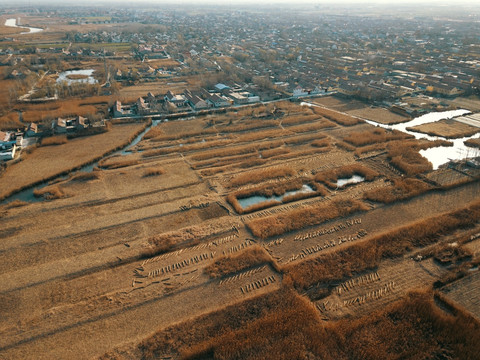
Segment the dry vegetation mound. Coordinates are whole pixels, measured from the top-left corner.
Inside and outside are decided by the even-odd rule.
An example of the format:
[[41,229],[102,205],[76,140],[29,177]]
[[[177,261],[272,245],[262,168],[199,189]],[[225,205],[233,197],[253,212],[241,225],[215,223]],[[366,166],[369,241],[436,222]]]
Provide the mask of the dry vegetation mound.
[[322,116],[334,122],[344,126],[352,126],[362,122],[363,121],[359,119],[336,111],[321,107],[316,106],[312,108],[316,115],[317,114]]
[[135,159],[124,159],[123,157],[117,156],[119,157],[112,157],[105,159],[101,160],[98,164],[99,168],[104,169],[116,169],[135,165],[139,164],[139,161]]
[[66,144],[68,140],[66,135],[60,135],[58,136],[46,137],[41,139],[41,141],[40,145],[42,146],[46,146],[59,145]]
[[248,249],[237,255],[229,255],[218,258],[214,263],[204,268],[204,272],[211,278],[217,278],[232,274],[255,267],[267,263],[272,263],[272,259],[262,246],[255,245]]
[[254,184],[262,182],[267,180],[284,178],[290,176],[294,176],[296,173],[292,168],[283,166],[282,167],[270,168],[262,169],[253,171],[245,172],[241,174],[236,176],[232,179],[228,185],[230,188],[242,186],[248,184]]
[[371,130],[355,132],[351,133],[343,140],[355,146],[362,146],[374,144],[379,143],[383,143],[394,140],[399,140],[410,139],[414,138],[413,136],[397,130],[392,131],[377,127]]
[[252,220],[248,221],[246,224],[250,231],[257,237],[264,239],[274,236],[279,235],[306,227],[320,224],[329,220],[339,217],[346,216],[355,212],[368,210],[367,206],[359,201],[355,200],[338,200],[327,203],[323,203],[307,206],[303,208]]
[[71,181],[84,182],[96,180],[100,179],[104,176],[103,175],[100,171],[93,171],[91,172],[81,172],[77,174],[72,177]]
[[405,179],[394,179],[392,185],[387,187],[380,188],[371,190],[364,193],[364,198],[368,200],[384,203],[391,203],[402,200],[414,197],[432,189],[432,186],[420,180],[412,178],[407,178]]
[[330,188],[334,189],[337,188],[337,180],[345,178],[350,178],[355,175],[358,175],[364,177],[366,181],[371,181],[378,177],[379,173],[371,169],[359,164],[353,164],[330,170],[319,173],[315,175],[315,181],[324,183]]
[[155,235],[148,238],[146,242],[146,247],[142,254],[142,256],[147,258],[170,251],[176,248],[196,245],[202,242],[213,238],[219,236],[236,233],[225,221],[208,220],[199,225],[191,226],[178,230]]
[[[435,305],[432,293],[428,292],[412,293],[384,310],[378,310],[373,313],[354,320],[350,319],[327,323],[320,322],[316,311],[310,303],[289,290],[280,290],[273,293],[250,300],[161,331],[142,342],[138,347],[139,356],[143,359],[156,359],[168,354],[185,359],[276,359],[302,359],[307,358],[330,359],[382,359],[405,358],[413,359],[428,358],[450,358],[475,359],[480,350],[480,325],[468,315],[456,309],[454,316],[446,314]],[[107,354],[100,359],[118,359],[115,354]]]
[[33,195],[36,197],[42,197],[47,200],[61,199],[62,198],[68,197],[68,195],[64,190],[63,188],[58,185],[50,185],[52,186],[47,186],[43,188],[33,190]]
[[161,167],[151,167],[146,169],[145,170],[143,176],[146,177],[157,176],[161,175],[165,173],[165,170]]
[[475,138],[477,139],[470,139],[465,141],[464,144],[467,146],[476,148],[480,148],[480,138]]
[[418,150],[410,144],[406,143],[396,143],[390,144],[387,148],[387,155],[389,160],[392,165],[404,173],[409,176],[413,176],[433,170],[432,164],[418,152]]

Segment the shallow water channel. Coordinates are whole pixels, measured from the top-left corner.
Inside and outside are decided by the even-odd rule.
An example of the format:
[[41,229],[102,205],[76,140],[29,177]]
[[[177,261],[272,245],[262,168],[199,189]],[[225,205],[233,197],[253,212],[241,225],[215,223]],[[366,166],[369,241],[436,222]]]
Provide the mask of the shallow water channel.
[[1,201],[2,204],[8,203],[16,200],[28,202],[38,202],[43,201],[42,197],[37,198],[33,194],[34,190],[43,188],[54,182],[62,181],[67,180],[70,176],[79,172],[92,172],[94,168],[98,166],[99,161],[107,157],[114,156],[123,156],[131,154],[131,148],[140,142],[145,134],[153,127],[158,125],[162,120],[154,120],[151,125],[146,128],[127,145],[125,147],[110,154],[106,155],[99,160],[83,166],[67,175],[60,175],[54,178],[47,182],[35,185],[27,188]]
[[253,205],[259,204],[264,202],[273,201],[277,201],[281,202],[285,197],[292,195],[307,193],[316,192],[311,186],[307,185],[303,185],[301,189],[287,192],[283,195],[279,196],[274,195],[270,197],[262,196],[257,195],[238,199],[238,201],[243,210]]
[[[431,148],[424,150],[420,150],[420,154],[429,160],[432,163],[434,171],[442,165],[447,163],[452,160],[459,160],[479,156],[480,152],[476,149],[466,146],[463,141],[480,137],[480,127],[477,133],[472,136],[455,139],[449,139],[438,136],[432,136],[425,134],[407,130],[407,128],[428,123],[436,122],[445,119],[449,119],[471,113],[470,111],[463,109],[455,110],[439,112],[434,112],[423,115],[413,119],[407,122],[393,125],[387,125],[375,122],[370,120],[362,119],[369,124],[392,130],[398,130],[411,135],[418,139],[427,139],[432,141],[437,140],[444,140],[452,142],[454,146],[448,147],[443,146]],[[302,103],[302,105],[311,106],[319,106],[311,103]]]
[[42,31],[45,29],[32,27],[24,26],[18,26],[17,23],[17,19],[15,18],[10,18],[5,21],[5,26],[12,27],[27,29],[28,29],[28,31],[20,33],[20,35],[25,34],[37,33]]

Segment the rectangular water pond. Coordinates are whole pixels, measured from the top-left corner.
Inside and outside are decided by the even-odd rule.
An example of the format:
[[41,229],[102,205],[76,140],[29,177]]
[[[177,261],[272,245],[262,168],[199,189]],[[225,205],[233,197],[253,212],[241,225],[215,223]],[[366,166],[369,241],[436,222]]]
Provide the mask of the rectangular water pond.
[[265,202],[275,200],[281,202],[287,196],[299,194],[309,193],[316,192],[311,186],[307,185],[303,185],[301,189],[287,192],[280,196],[274,196],[276,195],[270,197],[262,196],[257,195],[245,198],[237,199],[242,209],[246,209],[251,206]]

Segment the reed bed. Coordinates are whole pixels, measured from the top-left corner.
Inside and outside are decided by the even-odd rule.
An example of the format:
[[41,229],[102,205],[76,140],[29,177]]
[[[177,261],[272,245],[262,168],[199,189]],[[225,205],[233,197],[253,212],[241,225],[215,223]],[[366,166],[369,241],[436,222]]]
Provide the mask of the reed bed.
[[[225,308],[159,331],[139,344],[136,350],[142,359],[149,360],[161,358],[164,353],[187,360],[212,359],[228,360],[239,359],[263,359],[267,360],[315,358],[328,360],[347,359],[382,359],[405,358],[413,359],[428,358],[433,354],[445,354],[454,359],[475,359],[480,350],[480,324],[465,312],[452,306],[454,315],[449,315],[435,305],[433,293],[429,291],[412,292],[385,308],[379,308],[364,316],[336,321],[325,322],[320,320],[317,312],[310,302],[289,289],[284,288]],[[106,354],[101,360],[123,359],[119,352],[118,358],[111,354]]]
[[344,126],[353,126],[362,122],[362,120],[353,117],[336,111],[321,107],[312,107],[313,111],[317,114],[322,116],[334,122]]
[[343,139],[344,141],[349,143],[357,147],[360,146],[370,145],[379,143],[383,143],[395,140],[413,139],[414,137],[397,130],[392,131],[381,128],[375,128],[371,130],[354,132],[353,132]]
[[281,147],[283,144],[283,142],[277,141],[272,141],[270,142],[265,142],[258,144],[250,145],[234,146],[228,147],[221,149],[216,149],[209,151],[202,152],[201,154],[192,155],[191,158],[194,161],[199,161],[229,156],[246,154],[249,153],[256,152],[259,150],[266,150]]
[[315,181],[323,183],[329,187],[333,189],[337,188],[337,180],[343,178],[349,178],[355,175],[359,175],[365,178],[365,181],[372,181],[380,175],[379,173],[365,166],[358,164],[352,164],[319,173],[315,175]]
[[68,141],[68,140],[66,135],[58,135],[60,136],[45,137],[41,139],[40,145],[43,146],[53,146],[66,144]]
[[68,196],[68,194],[58,185],[51,185],[40,189],[36,189],[33,191],[33,195],[38,198],[38,197],[42,197],[47,200],[52,200],[64,198]]
[[432,188],[432,186],[420,180],[412,178],[408,178],[404,179],[394,179],[392,185],[385,187],[371,190],[364,193],[364,198],[367,200],[383,203],[392,203],[414,197],[426,192]]
[[145,168],[143,175],[143,177],[148,177],[157,176],[161,175],[165,173],[165,170],[161,167],[150,167],[146,169]]
[[284,166],[279,166],[281,167],[260,169],[258,170],[246,172],[238,175],[233,178],[228,185],[229,189],[230,188],[241,186],[248,184],[256,184],[268,180],[275,179],[279,179],[294,176],[296,173],[292,168]]
[[319,224],[340,217],[346,216],[359,211],[367,211],[368,207],[359,201],[355,200],[338,200],[327,203],[323,203],[312,205],[299,209],[295,209],[290,211],[248,221],[246,225],[253,235],[259,238],[264,239],[274,236],[283,234],[292,231]]
[[204,272],[211,278],[218,278],[256,267],[262,264],[268,263],[272,263],[273,260],[263,247],[255,245],[236,255],[226,255],[219,258],[216,261],[204,268]]
[[82,182],[86,182],[100,179],[103,177],[103,173],[100,171],[94,171],[90,172],[81,172],[77,174],[74,175],[71,179],[71,181]]

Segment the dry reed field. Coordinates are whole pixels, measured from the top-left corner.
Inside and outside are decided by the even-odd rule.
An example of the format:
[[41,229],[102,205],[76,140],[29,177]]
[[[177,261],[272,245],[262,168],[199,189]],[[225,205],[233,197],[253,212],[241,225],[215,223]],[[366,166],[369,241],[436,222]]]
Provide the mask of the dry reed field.
[[67,174],[73,170],[90,163],[110,152],[125,146],[132,139],[145,127],[145,124],[135,124],[131,125],[114,126],[111,131],[91,137],[70,140],[65,144],[54,146],[43,146],[33,150],[30,154],[22,153],[22,161],[9,165],[0,178],[0,198],[4,198],[15,192],[32,185],[43,182],[60,174]]
[[408,128],[407,130],[413,131],[426,134],[432,136],[440,136],[449,139],[461,138],[466,137],[472,136],[480,131],[477,127],[462,123],[457,121],[453,119],[447,119],[436,122],[420,125],[413,127]]
[[[480,233],[480,206],[476,197],[480,184],[474,170],[452,169],[434,171],[418,150],[447,143],[419,141],[398,133],[376,128],[341,112],[361,108],[360,104],[332,98],[318,99],[323,105],[331,104],[335,109],[308,107],[283,101],[160,123],[146,132],[141,141],[126,152],[111,152],[129,143],[149,123],[117,124],[103,134],[77,138],[54,137],[40,145],[0,172],[0,194],[4,197],[20,188],[51,179],[47,186],[34,188],[32,198],[0,204],[0,359],[81,359],[323,359],[458,358],[473,359],[479,350],[479,325],[473,301],[457,294],[478,295],[476,276],[471,277],[480,261],[474,246]],[[28,109],[37,112],[64,111],[50,103]],[[240,200],[258,195],[268,199],[242,208]],[[337,180],[363,176],[364,181],[337,187]],[[77,167],[96,160],[93,170],[72,172]],[[84,103],[74,102],[73,107],[97,106],[86,98]]]

